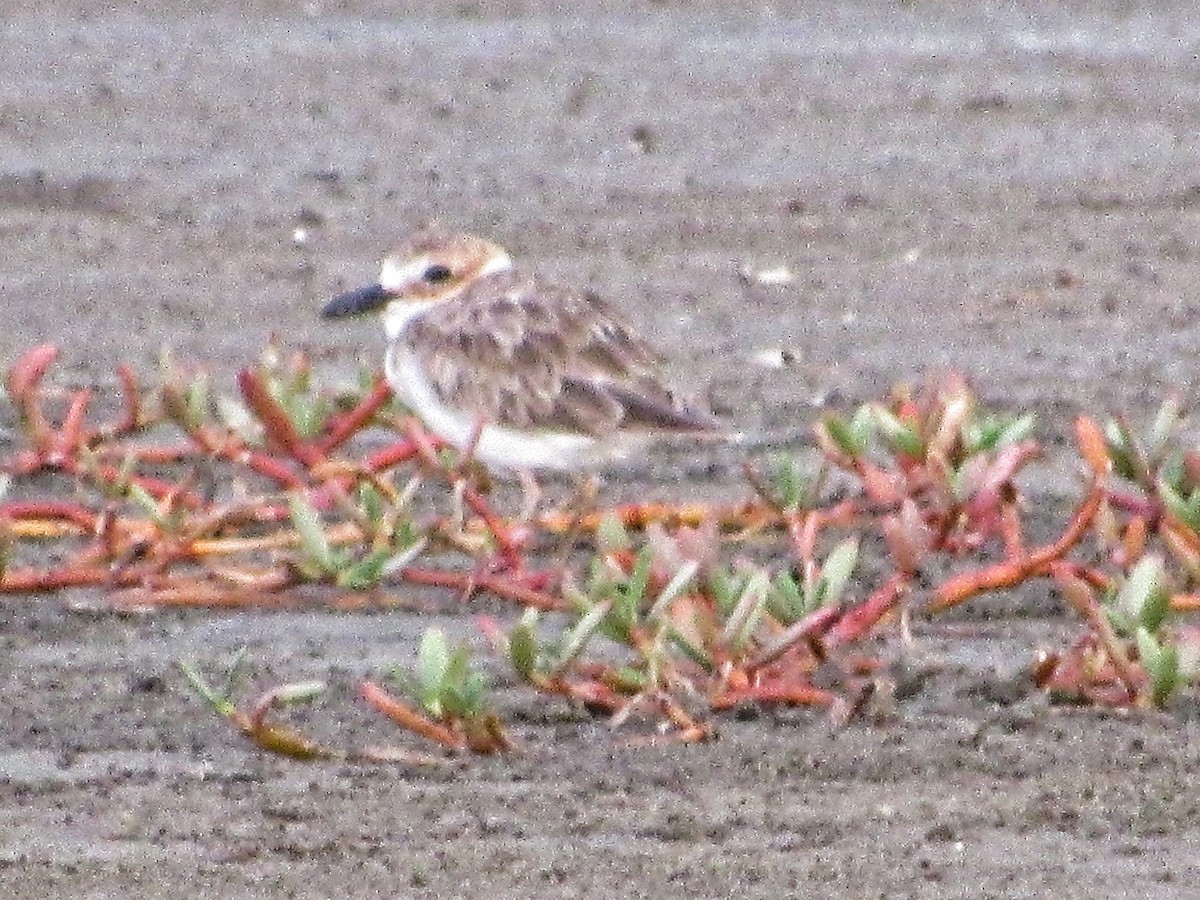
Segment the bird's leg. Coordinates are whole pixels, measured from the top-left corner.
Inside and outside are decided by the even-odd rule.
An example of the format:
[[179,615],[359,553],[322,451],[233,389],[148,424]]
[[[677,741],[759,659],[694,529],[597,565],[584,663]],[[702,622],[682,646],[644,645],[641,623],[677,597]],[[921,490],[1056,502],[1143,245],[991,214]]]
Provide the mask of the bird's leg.
[[517,521],[522,525],[528,525],[534,518],[542,497],[542,490],[532,471],[527,469],[520,469],[517,473],[522,491],[522,502]]
[[464,474],[469,468],[485,423],[484,417],[480,416],[475,419],[467,441],[453,467],[448,473],[453,491],[451,513],[451,521],[455,534],[461,536],[465,535],[465,505],[464,500],[467,487],[467,479]]
[[464,498],[466,487],[466,481],[461,478],[455,478],[452,483],[452,499],[449,523],[454,535],[460,537],[465,537],[465,520],[466,516]]
[[564,572],[570,551],[583,529],[584,521],[595,511],[599,488],[599,478],[593,472],[579,477],[568,508],[572,513],[569,526],[559,539],[557,551],[555,555],[555,572]]
[[[417,449],[420,458],[427,468],[437,472],[447,479],[452,492],[451,505],[446,524],[447,536],[452,543],[473,554],[477,550],[466,530],[466,511],[468,506],[482,515],[483,501],[471,487],[463,473],[464,463],[469,463],[470,456],[462,457],[453,466],[447,467],[438,456],[433,441],[421,422],[415,417],[406,417],[404,427],[405,433]],[[482,421],[478,421],[468,451],[472,453],[478,432],[482,430]]]
[[461,450],[459,459],[455,466],[455,472],[459,473],[470,466],[487,420],[482,416],[477,416],[474,421],[466,443]]
[[575,495],[572,502],[577,512],[573,526],[576,531],[582,527],[584,521],[596,511],[600,485],[600,477],[594,473],[590,472],[577,478]]
[[527,539],[527,535],[514,531],[506,525],[488,501],[469,483],[464,471],[469,468],[486,423],[486,417],[477,416],[458,460],[450,473],[456,490],[456,496],[460,498],[459,509],[466,505],[483,520],[499,547],[499,558],[486,563],[489,569],[504,568],[519,572],[523,567],[520,549]]

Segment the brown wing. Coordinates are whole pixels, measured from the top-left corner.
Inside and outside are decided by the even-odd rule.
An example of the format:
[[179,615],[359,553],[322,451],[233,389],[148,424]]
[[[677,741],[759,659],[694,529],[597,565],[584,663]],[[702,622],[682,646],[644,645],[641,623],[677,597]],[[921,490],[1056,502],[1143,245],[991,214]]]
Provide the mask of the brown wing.
[[692,431],[718,430],[718,424],[705,413],[683,406],[661,381],[662,358],[652,346],[635,335],[612,309],[596,298],[541,285],[511,272],[483,278],[455,300],[433,308],[410,325],[411,346],[419,353],[435,388],[448,404],[514,427],[577,430],[601,436],[619,427]]

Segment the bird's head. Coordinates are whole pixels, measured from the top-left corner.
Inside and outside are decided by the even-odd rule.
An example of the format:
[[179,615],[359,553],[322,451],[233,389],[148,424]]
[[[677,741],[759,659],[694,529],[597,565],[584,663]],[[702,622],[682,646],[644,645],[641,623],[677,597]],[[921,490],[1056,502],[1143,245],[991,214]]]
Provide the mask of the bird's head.
[[507,252],[495,243],[472,235],[447,232],[435,226],[427,226],[414,233],[383,261],[379,277],[375,283],[338,295],[322,309],[323,318],[337,318],[381,311],[387,331],[394,337],[415,314],[435,304],[452,299],[480,278],[510,269],[513,263]]

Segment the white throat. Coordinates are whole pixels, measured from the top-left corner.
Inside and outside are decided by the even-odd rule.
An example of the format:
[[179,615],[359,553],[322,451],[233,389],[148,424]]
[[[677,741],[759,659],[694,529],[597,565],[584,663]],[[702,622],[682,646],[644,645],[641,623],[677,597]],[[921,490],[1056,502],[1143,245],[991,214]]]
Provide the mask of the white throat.
[[418,318],[442,300],[427,300],[425,301],[392,301],[385,310],[382,318],[386,334],[390,342],[394,342],[414,320]]

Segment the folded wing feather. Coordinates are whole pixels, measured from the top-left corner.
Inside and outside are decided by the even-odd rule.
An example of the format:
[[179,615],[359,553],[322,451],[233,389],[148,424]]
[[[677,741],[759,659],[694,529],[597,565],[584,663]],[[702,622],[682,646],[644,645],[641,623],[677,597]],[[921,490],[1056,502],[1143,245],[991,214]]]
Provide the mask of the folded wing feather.
[[540,286],[512,272],[481,279],[456,301],[435,307],[410,325],[411,345],[420,356],[433,385],[446,403],[488,420],[522,428],[581,431],[601,437],[618,428],[714,431],[720,426],[706,413],[681,404],[660,378],[661,357],[650,344],[637,337],[612,309],[598,299]]

